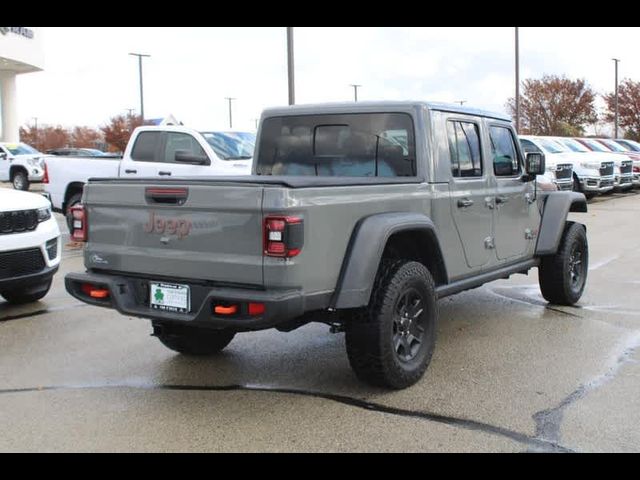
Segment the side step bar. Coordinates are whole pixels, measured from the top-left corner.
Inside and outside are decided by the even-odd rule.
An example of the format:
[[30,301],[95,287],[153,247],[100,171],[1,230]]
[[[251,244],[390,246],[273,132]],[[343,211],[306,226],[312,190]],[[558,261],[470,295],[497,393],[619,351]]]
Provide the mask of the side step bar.
[[540,260],[536,258],[504,267],[497,270],[486,272],[476,276],[456,281],[452,283],[440,286],[436,288],[436,294],[439,299],[481,286],[486,283],[501,279],[507,279],[511,274],[525,273],[532,268],[539,266]]

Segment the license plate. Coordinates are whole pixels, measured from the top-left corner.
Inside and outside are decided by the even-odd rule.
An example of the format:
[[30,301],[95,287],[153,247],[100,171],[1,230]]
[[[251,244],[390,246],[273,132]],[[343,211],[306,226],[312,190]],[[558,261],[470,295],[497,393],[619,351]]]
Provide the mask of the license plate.
[[180,285],[160,283],[150,283],[150,308],[159,310],[177,313],[189,313],[190,309],[190,290],[188,285]]

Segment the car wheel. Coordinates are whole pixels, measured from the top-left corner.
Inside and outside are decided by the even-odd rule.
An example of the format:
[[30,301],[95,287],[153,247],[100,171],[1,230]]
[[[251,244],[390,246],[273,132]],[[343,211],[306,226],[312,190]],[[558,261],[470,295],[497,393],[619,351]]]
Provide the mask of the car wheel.
[[51,287],[52,279],[50,279],[44,283],[28,287],[24,287],[18,290],[1,291],[0,294],[11,304],[19,305],[36,302],[46,296]]
[[224,349],[233,339],[236,332],[227,330],[215,330],[192,327],[172,327],[158,326],[157,323],[154,327],[154,334],[160,341],[163,345],[172,350],[185,355],[196,356],[205,356],[217,353]]
[[66,212],[65,216],[68,229],[70,233],[72,233],[73,219],[71,212],[72,207],[80,204],[82,199],[82,193],[72,195],[67,204]]
[[24,191],[28,191],[30,186],[27,173],[23,170],[19,170],[14,173],[12,178],[12,182],[14,189]]
[[393,389],[407,388],[421,379],[429,364],[435,347],[437,314],[437,304],[434,284],[431,274],[424,265],[411,261],[385,261],[381,265],[372,294],[370,304],[367,308],[360,310],[347,320],[346,329],[346,344],[349,361],[357,377],[363,381],[376,386]]
[[542,295],[549,302],[554,304],[571,306],[578,302],[585,289],[588,271],[588,245],[585,227],[583,225],[571,222],[567,222],[558,252],[554,255],[543,257],[539,269],[539,283]]

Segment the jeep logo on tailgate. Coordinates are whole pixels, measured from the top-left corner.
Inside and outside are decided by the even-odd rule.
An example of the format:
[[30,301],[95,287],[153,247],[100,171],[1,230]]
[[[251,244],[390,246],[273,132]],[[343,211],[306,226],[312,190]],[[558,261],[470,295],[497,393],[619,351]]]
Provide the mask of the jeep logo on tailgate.
[[161,217],[150,211],[148,222],[142,226],[145,233],[151,233],[172,235],[176,235],[180,239],[187,237],[191,231],[192,223],[191,221],[175,217]]

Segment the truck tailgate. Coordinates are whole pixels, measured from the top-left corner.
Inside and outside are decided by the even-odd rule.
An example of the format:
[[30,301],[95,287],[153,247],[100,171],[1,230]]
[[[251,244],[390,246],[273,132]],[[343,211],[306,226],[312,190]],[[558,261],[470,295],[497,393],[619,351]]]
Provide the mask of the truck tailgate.
[[262,185],[192,184],[186,181],[165,184],[102,182],[89,183],[85,190],[85,205],[87,209],[89,230],[85,258],[87,268],[146,275],[157,275],[159,279],[166,278],[210,281],[222,283],[263,286]]

